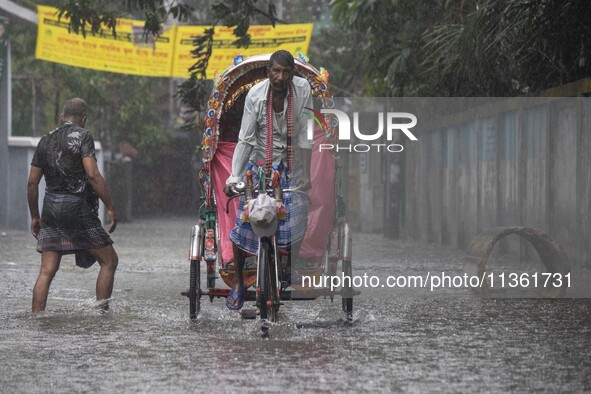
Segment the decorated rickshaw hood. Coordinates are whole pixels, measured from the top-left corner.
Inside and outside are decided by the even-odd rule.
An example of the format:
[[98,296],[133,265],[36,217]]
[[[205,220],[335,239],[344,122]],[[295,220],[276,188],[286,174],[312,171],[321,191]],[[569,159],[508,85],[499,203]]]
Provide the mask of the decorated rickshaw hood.
[[[202,162],[206,163],[211,161],[217,149],[219,133],[219,122],[222,115],[233,103],[239,95],[250,89],[253,85],[267,78],[265,70],[271,54],[263,54],[244,58],[240,55],[236,56],[232,65],[220,74],[214,77],[214,87],[209,99],[203,125],[202,149],[203,153]],[[295,71],[310,83],[313,97],[321,99],[323,108],[331,108],[335,105],[328,87],[328,73],[323,67],[319,70],[310,64],[305,56],[299,54],[295,59]]]

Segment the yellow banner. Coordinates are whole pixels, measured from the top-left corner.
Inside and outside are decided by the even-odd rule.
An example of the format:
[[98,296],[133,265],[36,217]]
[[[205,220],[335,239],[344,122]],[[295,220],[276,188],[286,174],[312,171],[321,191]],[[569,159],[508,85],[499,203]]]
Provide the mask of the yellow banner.
[[[290,24],[288,25],[260,25],[250,26],[248,31],[251,37],[251,43],[248,49],[238,48],[231,44],[237,39],[233,34],[233,28],[223,27],[216,27],[214,31],[214,40],[212,51],[207,70],[207,78],[212,80],[215,72],[220,73],[233,64],[233,61],[237,54],[242,54],[244,58],[255,55],[273,52],[280,49],[287,50],[295,56],[299,51],[306,56],[309,46],[313,28],[313,24]],[[196,62],[191,58],[191,54],[193,37],[202,35],[207,26],[178,26],[176,37],[176,52],[173,63],[172,74],[175,77],[188,78],[188,68]]]
[[[94,36],[89,33],[86,37],[68,32],[68,18],[57,19],[57,9],[45,6],[38,6],[38,31],[36,51],[36,58],[77,67],[126,74],[159,77],[171,77],[188,78],[189,74],[188,70],[195,62],[191,55],[193,37],[201,34],[210,26],[173,26],[158,37],[144,36],[144,21],[118,19],[116,37],[106,30],[101,36]],[[245,57],[284,49],[295,55],[300,52],[306,55],[309,47],[313,24],[290,24],[273,27],[269,25],[251,26],[249,30],[251,37],[251,44],[247,50],[231,45],[237,39],[233,34],[233,28],[216,27],[213,48],[207,71],[207,77],[212,80],[215,73],[221,73],[232,64],[235,56],[240,53]]]
[[43,6],[38,6],[38,31],[36,51],[36,58],[77,67],[127,74],[160,77],[170,77],[174,48],[174,29],[165,32],[159,37],[146,37],[143,33],[144,22],[125,19],[118,19],[116,37],[106,31],[102,36],[94,36],[87,34],[85,39],[82,35],[68,33],[68,21],[65,17],[58,21],[55,8]]

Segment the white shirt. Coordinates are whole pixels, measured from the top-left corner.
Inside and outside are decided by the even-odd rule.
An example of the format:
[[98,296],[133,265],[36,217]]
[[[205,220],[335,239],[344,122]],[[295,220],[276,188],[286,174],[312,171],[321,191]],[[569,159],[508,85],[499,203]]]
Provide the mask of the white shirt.
[[[265,79],[251,88],[246,97],[240,131],[232,162],[232,175],[227,179],[226,184],[240,182],[246,171],[249,161],[256,164],[260,161],[265,161],[267,94],[270,87],[269,80]],[[305,107],[312,108],[312,99],[310,86],[306,79],[295,76],[293,78],[294,92],[292,105],[293,115],[293,131],[292,144],[294,144],[294,161],[297,161],[298,149],[312,149],[313,141],[307,139],[307,124],[308,116],[304,113]],[[274,112],[273,129],[273,164],[279,164],[282,159],[286,165],[287,159],[287,95],[284,102],[284,111],[278,114]]]

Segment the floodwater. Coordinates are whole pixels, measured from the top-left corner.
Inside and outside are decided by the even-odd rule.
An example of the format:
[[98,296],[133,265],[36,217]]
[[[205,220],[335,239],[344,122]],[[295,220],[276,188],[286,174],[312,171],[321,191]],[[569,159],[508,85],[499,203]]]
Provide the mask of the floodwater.
[[[354,301],[354,323],[348,327],[341,322],[340,300],[319,299],[312,301],[288,302],[280,309],[280,321],[272,326],[270,340],[260,339],[258,321],[242,320],[236,312],[227,311],[222,300],[202,301],[202,312],[194,323],[188,319],[188,299],[179,294],[188,288],[187,249],[192,221],[187,219],[169,218],[122,222],[113,236],[120,259],[110,312],[102,315],[94,305],[94,284],[99,267],[86,270],[75,267],[72,257],[65,257],[51,289],[46,313],[30,314],[31,292],[40,262],[32,236],[23,231],[0,229],[0,392],[236,392],[241,391],[336,392],[362,391],[395,392],[539,392],[591,392],[591,301],[586,298],[545,299],[519,298],[484,299],[470,289],[413,290],[406,288],[362,288]],[[463,254],[456,250],[410,242],[385,240],[378,235],[354,235],[354,274],[376,276],[423,274],[429,271],[464,272]]]

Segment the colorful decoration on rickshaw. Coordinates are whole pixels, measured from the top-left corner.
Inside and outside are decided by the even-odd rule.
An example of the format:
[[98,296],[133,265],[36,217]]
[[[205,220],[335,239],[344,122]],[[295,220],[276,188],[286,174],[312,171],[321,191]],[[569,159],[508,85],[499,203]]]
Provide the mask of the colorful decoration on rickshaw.
[[241,63],[244,59],[242,54],[237,54],[239,55],[236,55],[233,61],[234,66],[235,66]]
[[[215,233],[214,229],[207,229],[205,235],[204,256],[204,260],[207,262],[211,261],[215,261],[217,257],[216,250]],[[208,267],[208,275],[209,273],[209,265]]]
[[298,58],[303,64],[307,64],[309,60],[309,58],[302,53],[301,52],[297,52]]
[[218,108],[219,104],[219,102],[215,100],[210,100],[210,103],[209,103],[212,109],[213,108],[215,111]]
[[329,117],[331,118],[331,123],[333,128],[336,128],[338,125],[338,119],[337,117],[333,115],[333,116]]
[[327,70],[322,67],[320,69],[320,78],[325,84],[328,83],[329,74]]

